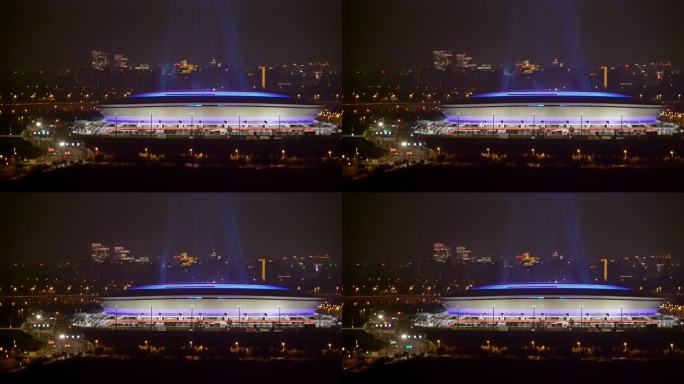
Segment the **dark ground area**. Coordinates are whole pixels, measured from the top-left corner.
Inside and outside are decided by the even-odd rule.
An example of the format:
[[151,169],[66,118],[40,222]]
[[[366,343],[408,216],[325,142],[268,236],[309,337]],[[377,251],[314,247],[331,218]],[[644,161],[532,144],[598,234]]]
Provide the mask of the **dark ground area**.
[[45,365],[35,365],[23,371],[14,374],[0,375],[0,381],[4,383],[166,383],[263,383],[271,382],[286,383],[321,383],[332,384],[341,382],[339,359],[308,361],[276,360],[268,361],[241,361],[225,359],[211,359],[195,361],[176,358],[172,359],[139,357],[132,359],[108,358],[78,358]]
[[344,184],[345,191],[385,192],[389,191],[406,192],[433,192],[437,191],[472,192],[675,192],[680,191],[684,173],[684,167],[624,168],[609,168],[552,167],[534,168],[519,166],[514,167],[498,166],[477,166],[461,167],[446,165],[420,165],[386,172],[380,171],[373,173],[369,177],[354,181],[346,180]]
[[38,171],[15,181],[0,183],[0,190],[15,191],[98,192],[102,191],[119,192],[189,192],[216,191],[253,192],[279,192],[340,191],[341,185],[339,165],[333,164],[314,167],[292,168],[249,169],[222,166],[204,166],[195,168],[182,166],[151,165],[77,165],[45,172]]
[[348,383],[358,383],[362,382],[385,383],[413,382],[422,383],[451,381],[479,383],[552,383],[556,384],[573,383],[632,383],[677,382],[684,372],[684,364],[679,360],[637,361],[608,361],[564,360],[541,360],[485,358],[477,359],[426,358],[417,359],[382,365],[376,365],[363,372],[344,375],[343,382]]

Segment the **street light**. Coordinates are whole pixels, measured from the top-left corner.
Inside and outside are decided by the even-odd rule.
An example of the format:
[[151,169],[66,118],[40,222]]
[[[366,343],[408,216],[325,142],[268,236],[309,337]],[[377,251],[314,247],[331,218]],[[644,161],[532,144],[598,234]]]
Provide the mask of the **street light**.
[[623,308],[621,305],[620,310],[620,327],[622,327],[623,315]]

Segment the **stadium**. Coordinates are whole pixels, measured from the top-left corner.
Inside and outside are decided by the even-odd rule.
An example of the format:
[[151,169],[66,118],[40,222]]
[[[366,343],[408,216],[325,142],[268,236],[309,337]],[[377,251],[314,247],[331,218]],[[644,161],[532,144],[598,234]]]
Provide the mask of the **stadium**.
[[245,284],[181,283],[171,283],[132,287],[112,296],[103,297],[98,301],[104,312],[92,314],[81,314],[75,318],[73,324],[80,327],[110,328],[135,327],[210,328],[270,328],[293,327],[329,327],[335,325],[338,320],[333,317],[316,313],[318,306],[322,304],[322,298],[299,295],[286,288],[268,285]]
[[507,328],[511,327],[530,328],[603,328],[661,326],[672,326],[678,319],[657,314],[664,299],[617,286],[594,284],[519,283],[482,286],[470,289],[460,296],[442,298],[441,302],[447,312],[436,314],[423,314],[417,318],[416,325],[427,327],[492,327]]
[[466,98],[456,104],[444,105],[440,108],[447,119],[439,122],[429,122],[419,127],[420,133],[443,135],[488,133],[505,134],[517,134],[604,135],[661,134],[671,134],[677,129],[677,125],[661,123],[659,119],[663,109],[661,105],[646,103],[629,96],[614,93],[600,92],[545,91],[512,91],[481,94]]
[[301,103],[285,95],[262,92],[244,92],[210,91],[171,91],[137,94],[129,96],[116,103],[100,105],[99,110],[103,117],[101,121],[79,121],[74,127],[75,133],[107,135],[117,134],[188,135],[202,134],[209,135],[281,135],[304,134],[332,134],[336,129],[335,125],[316,121],[322,108],[318,105]]

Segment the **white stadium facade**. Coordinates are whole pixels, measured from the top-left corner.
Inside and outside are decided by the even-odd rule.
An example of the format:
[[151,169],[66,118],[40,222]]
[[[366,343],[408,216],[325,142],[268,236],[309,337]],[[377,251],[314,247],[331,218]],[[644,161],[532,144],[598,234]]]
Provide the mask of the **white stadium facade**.
[[248,284],[202,283],[171,283],[147,285],[130,288],[112,296],[103,297],[98,301],[104,312],[92,314],[81,314],[74,319],[74,326],[99,328],[154,327],[233,328],[245,327],[249,328],[296,327],[327,327],[335,325],[338,319],[315,312],[324,300],[318,297],[300,295],[286,288],[268,285]]
[[662,298],[618,286],[594,284],[546,283],[518,283],[483,286],[469,289],[463,295],[442,298],[441,302],[447,312],[436,314],[422,314],[417,317],[416,325],[426,327],[460,328],[475,327],[570,328],[576,327],[587,328],[601,328],[663,326],[673,325],[678,319],[661,315],[657,312],[663,302]]
[[447,120],[436,122],[428,122],[419,127],[420,133],[443,135],[483,133],[514,134],[567,134],[580,135],[603,134],[668,134],[677,129],[677,125],[661,123],[659,118],[664,108],[662,105],[644,102],[626,95],[604,92],[549,91],[510,91],[481,94],[466,98],[454,104],[442,105],[441,109]]
[[102,105],[98,108],[104,119],[97,121],[78,121],[74,128],[77,133],[106,135],[117,134],[140,134],[191,135],[195,134],[222,135],[281,135],[304,134],[329,134],[335,132],[336,128],[333,124],[316,121],[322,109],[320,105],[303,103],[284,95],[262,92],[240,92],[195,90],[193,91],[164,91],[131,95],[115,103]]

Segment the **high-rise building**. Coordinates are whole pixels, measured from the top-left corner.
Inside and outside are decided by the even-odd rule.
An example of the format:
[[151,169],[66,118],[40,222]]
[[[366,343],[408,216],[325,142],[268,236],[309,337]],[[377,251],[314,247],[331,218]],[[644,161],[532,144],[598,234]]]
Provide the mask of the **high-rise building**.
[[110,248],[102,245],[101,243],[91,243],[91,260],[98,263],[102,263],[109,258],[109,252]]
[[532,256],[529,252],[526,251],[521,254],[516,256],[516,259],[520,266],[524,268],[531,268],[538,264],[540,261],[539,257]]
[[464,53],[460,53],[456,54],[455,64],[455,68],[457,69],[464,70],[468,70],[477,68],[477,64],[473,63],[473,58]]
[[187,268],[197,264],[198,260],[198,258],[194,256],[189,255],[186,251],[182,252],[178,255],[174,256],[173,258],[176,264],[181,267]]
[[442,71],[446,70],[450,67],[451,63],[452,53],[451,51],[443,50],[435,50],[433,52],[434,64],[434,68],[438,70],[442,70]]
[[93,50],[91,53],[91,66],[93,69],[103,71],[108,66],[109,62],[109,54],[105,52],[101,51],[97,51]]
[[196,71],[197,71],[199,67],[198,65],[189,63],[187,59],[182,59],[179,63],[175,63],[174,66],[177,72],[181,74],[191,74]]
[[467,247],[463,246],[457,246],[455,249],[455,253],[456,253],[455,257],[457,262],[464,263],[470,263],[475,261],[475,258],[473,254],[472,255],[472,250],[467,249]]
[[530,75],[535,73],[540,70],[540,65],[531,63],[531,61],[527,59],[517,63],[516,62],[516,67],[522,74],[526,75]]
[[434,243],[433,248],[433,260],[441,263],[445,263],[449,260],[451,252],[451,248],[443,243]]
[[122,246],[117,246],[113,247],[113,260],[117,262],[121,262],[124,263],[131,262],[135,261],[135,258],[131,255],[131,251]]
[[114,68],[118,70],[125,70],[129,69],[129,59],[128,57],[124,55],[119,53],[120,54],[114,54],[113,58],[114,60]]
[[482,264],[492,264],[493,262],[492,257],[490,256],[481,256],[476,258],[476,262]]

